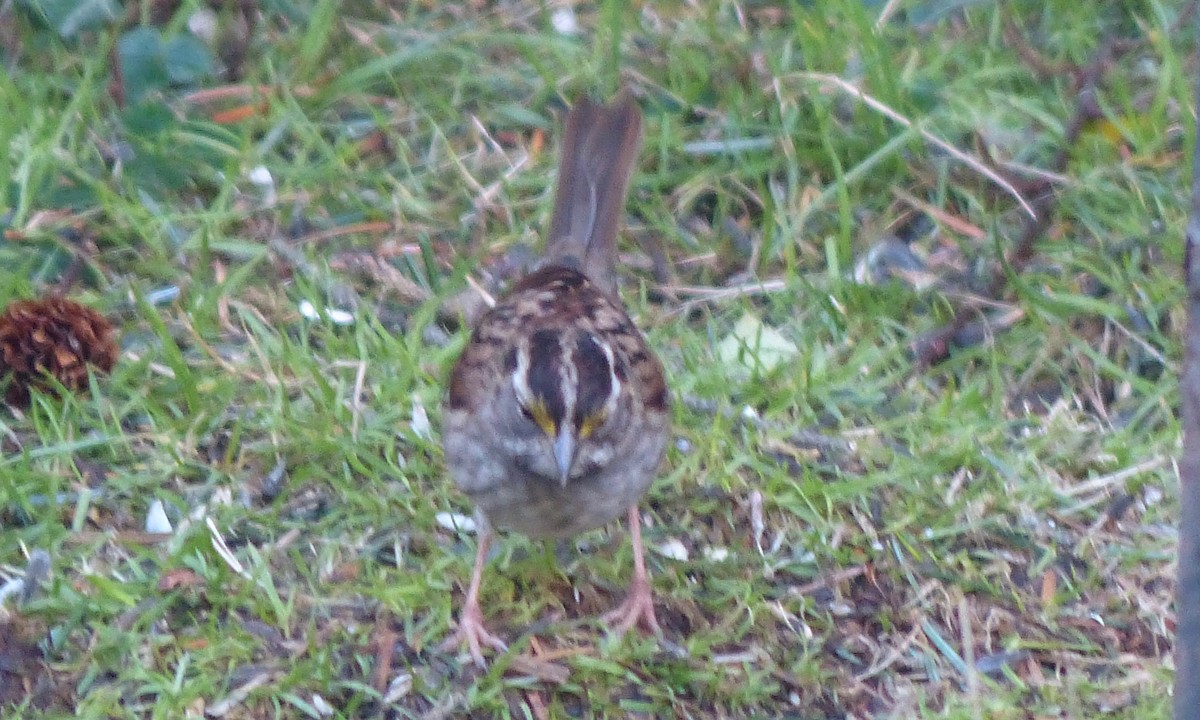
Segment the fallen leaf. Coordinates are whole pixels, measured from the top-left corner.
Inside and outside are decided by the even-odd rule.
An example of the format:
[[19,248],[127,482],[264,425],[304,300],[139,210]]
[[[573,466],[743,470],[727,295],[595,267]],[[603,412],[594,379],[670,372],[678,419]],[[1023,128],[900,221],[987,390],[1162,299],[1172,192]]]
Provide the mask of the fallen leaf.
[[159,580],[157,587],[159,591],[165,592],[181,588],[201,587],[207,584],[206,580],[194,571],[187,568],[176,568],[166,572]]
[[765,324],[755,316],[747,313],[735,325],[732,332],[719,343],[717,349],[718,358],[725,362],[740,364],[753,371],[761,372],[770,370],[798,354],[798,347],[773,328]]

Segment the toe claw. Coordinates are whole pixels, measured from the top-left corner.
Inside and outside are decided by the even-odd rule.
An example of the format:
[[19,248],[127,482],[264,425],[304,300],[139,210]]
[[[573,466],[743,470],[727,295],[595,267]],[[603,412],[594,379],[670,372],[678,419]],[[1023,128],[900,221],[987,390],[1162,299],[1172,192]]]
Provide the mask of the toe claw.
[[617,607],[601,616],[601,621],[611,629],[619,638],[631,629],[639,625],[658,637],[662,637],[663,633],[657,621],[653,604],[653,598],[648,583],[635,582],[631,587],[625,600]]
[[487,667],[481,650],[485,645],[500,653],[507,652],[507,645],[497,636],[488,631],[483,623],[481,613],[465,609],[459,623],[457,630],[441,644],[440,648],[444,651],[457,650],[465,641],[469,653],[475,664],[482,669]]

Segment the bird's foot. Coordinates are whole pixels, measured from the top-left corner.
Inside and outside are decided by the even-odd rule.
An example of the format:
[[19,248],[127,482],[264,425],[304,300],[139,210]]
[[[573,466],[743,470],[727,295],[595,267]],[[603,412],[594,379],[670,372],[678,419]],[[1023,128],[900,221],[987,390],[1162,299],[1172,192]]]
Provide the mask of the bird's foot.
[[455,650],[465,642],[471,657],[478,667],[485,669],[486,665],[482,652],[483,646],[487,646],[499,652],[506,652],[508,648],[506,644],[497,636],[488,631],[484,625],[482,613],[478,604],[464,606],[456,631],[442,643],[441,648],[444,652]]

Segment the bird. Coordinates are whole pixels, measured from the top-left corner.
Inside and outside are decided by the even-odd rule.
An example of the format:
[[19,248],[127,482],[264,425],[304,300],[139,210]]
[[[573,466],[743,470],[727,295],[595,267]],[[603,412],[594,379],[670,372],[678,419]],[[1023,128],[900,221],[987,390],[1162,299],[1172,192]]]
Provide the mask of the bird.
[[582,98],[571,107],[565,119],[553,209],[544,250],[534,269],[515,283],[477,322],[451,371],[442,407],[444,456],[449,475],[474,504],[478,538],[473,570],[456,629],[443,646],[460,647],[465,643],[474,662],[484,668],[483,647],[505,652],[506,643],[487,629],[479,599],[486,556],[497,528],[540,539],[566,538],[607,524],[626,514],[635,564],[625,600],[600,620],[618,636],[638,625],[661,637],[644,557],[638,502],[655,479],[670,433],[670,397],[662,364],[630,317],[618,294],[616,276],[617,236],[642,138],[642,114],[627,88],[606,105]]

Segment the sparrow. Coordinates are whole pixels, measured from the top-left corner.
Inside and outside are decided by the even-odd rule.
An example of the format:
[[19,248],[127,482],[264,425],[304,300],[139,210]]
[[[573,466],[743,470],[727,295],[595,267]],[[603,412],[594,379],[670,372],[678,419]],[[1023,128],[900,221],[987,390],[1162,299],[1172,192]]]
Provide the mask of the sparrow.
[[639,624],[660,636],[644,554],[637,503],[655,478],[668,441],[670,402],[663,366],[629,316],[617,292],[615,268],[618,230],[642,137],[641,111],[627,91],[607,105],[580,99],[566,116],[554,203],[546,246],[535,269],[515,283],[475,324],[468,341],[451,372],[442,410],[444,455],[449,475],[476,507],[478,545],[469,586],[455,633],[445,643],[450,648],[466,643],[473,661],[483,667],[483,646],[504,652],[506,644],[486,628],[479,598],[486,555],[496,529],[518,532],[532,538],[566,538],[607,524],[625,513],[630,531],[635,566],[625,601],[601,619],[619,635]]

